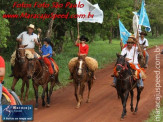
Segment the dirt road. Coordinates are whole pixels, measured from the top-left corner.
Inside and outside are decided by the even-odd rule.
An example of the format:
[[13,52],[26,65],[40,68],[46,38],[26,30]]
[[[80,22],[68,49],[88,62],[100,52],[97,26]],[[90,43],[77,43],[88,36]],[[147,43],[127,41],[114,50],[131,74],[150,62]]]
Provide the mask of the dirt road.
[[[80,109],[75,109],[76,103],[76,101],[74,95],[74,88],[72,84],[66,87],[61,89],[54,92],[53,93],[51,100],[51,107],[49,108],[43,108],[40,103],[39,109],[34,111],[34,122],[119,122],[120,120],[120,116],[122,111],[122,107],[120,99],[117,99],[117,94],[114,88],[113,89],[110,85],[112,82],[113,78],[109,77],[112,73],[114,64],[112,64],[103,69],[97,71],[96,74],[97,79],[94,84],[91,94],[91,103],[87,103],[83,102]],[[145,82],[144,81],[145,87],[141,95],[141,99],[139,105],[139,109],[137,115],[133,115],[130,111],[130,96],[127,103],[127,117],[125,118],[125,122],[141,122],[149,117],[149,112],[150,114],[151,110],[155,108],[155,93],[156,95],[155,86],[155,79],[156,81],[154,70],[156,70],[155,65],[155,57],[157,53],[154,52],[155,48],[152,48],[148,50],[150,56],[149,63],[149,67],[147,70],[147,78]],[[163,71],[163,55],[161,55],[161,60],[160,58],[161,66],[161,71]],[[136,99],[136,91],[135,89],[134,101],[134,105],[135,105]],[[85,91],[85,97],[84,101],[86,101],[87,89]],[[161,80],[163,80],[163,73],[161,76]],[[161,81],[161,86],[163,86],[163,81]],[[163,46],[158,47],[162,49],[163,49]],[[161,94],[163,94],[163,90],[162,89]]]

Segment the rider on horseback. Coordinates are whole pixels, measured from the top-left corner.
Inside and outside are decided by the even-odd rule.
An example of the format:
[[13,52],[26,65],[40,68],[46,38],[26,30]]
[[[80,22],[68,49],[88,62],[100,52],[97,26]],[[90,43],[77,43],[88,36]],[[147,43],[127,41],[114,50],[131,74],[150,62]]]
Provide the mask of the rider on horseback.
[[[38,47],[39,46],[41,45],[39,44],[37,38],[39,37],[34,33],[33,33],[35,29],[34,25],[32,24],[31,24],[27,27],[28,31],[25,31],[20,34],[19,35],[16,40],[19,44],[24,45],[28,45],[25,47],[26,53],[26,54],[31,55],[33,56],[31,56],[32,58],[37,57],[38,59],[39,55],[35,52],[34,47],[35,49],[35,43]],[[16,52],[15,50],[11,57],[11,62],[10,60],[11,64],[11,68],[12,74],[11,73],[10,77],[13,77],[13,69],[15,64]]]
[[[89,41],[88,38],[87,38],[84,36],[79,37],[79,35],[76,42],[75,41],[75,46],[79,47],[78,57],[79,56],[86,56],[85,61],[86,59],[86,64],[87,64],[89,68],[93,73],[94,75],[95,70],[98,68],[98,64],[96,60],[92,58],[87,56],[88,55],[89,47],[89,46],[85,43]],[[73,79],[72,78],[74,67],[75,66],[78,59],[77,57],[73,58],[72,58],[69,63],[68,65],[69,67],[70,72],[70,76],[69,80]],[[95,74],[93,77],[94,81],[96,79]],[[81,42],[81,43],[78,42],[82,41]]]
[[[143,83],[143,79],[145,79],[145,76],[139,64],[138,63],[138,55],[140,51],[140,49],[136,46],[135,48],[134,43],[138,44],[136,43],[138,43],[135,38],[131,37],[130,36],[127,42],[127,47],[123,48],[122,52],[121,53],[122,56],[126,54],[127,54],[126,57],[126,61],[129,62],[131,68],[135,70],[135,76],[134,76],[135,78],[140,80],[140,83],[138,85],[142,90],[144,87]],[[116,83],[117,79],[116,77],[118,76],[118,72],[116,72],[116,66],[114,69],[114,78],[112,86],[115,87],[116,87]]]
[[[53,44],[52,44],[50,39],[48,38],[46,38],[43,40],[44,44],[41,49],[41,50],[38,51],[41,53],[42,53],[42,57],[44,61],[44,63],[48,66],[49,70],[49,72],[51,75],[51,77],[54,77],[55,71],[55,69],[53,69],[54,65],[52,68],[52,62],[54,62],[53,57],[52,59],[53,49],[52,51]],[[40,58],[41,60],[41,57]]]
[[148,66],[149,55],[147,51],[146,50],[147,47],[149,46],[148,41],[144,36],[148,36],[147,35],[145,32],[141,32],[140,34],[139,43],[141,45],[145,44],[144,45],[145,59],[145,66],[143,67],[147,68]]

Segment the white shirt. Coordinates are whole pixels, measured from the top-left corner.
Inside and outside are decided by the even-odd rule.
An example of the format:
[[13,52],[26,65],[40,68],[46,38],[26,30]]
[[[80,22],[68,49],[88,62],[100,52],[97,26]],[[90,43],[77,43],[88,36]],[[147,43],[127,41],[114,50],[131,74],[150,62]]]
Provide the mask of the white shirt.
[[[143,40],[140,38],[139,39],[139,44],[141,45],[145,42],[144,46],[147,47],[149,46],[148,41],[145,37]],[[146,50],[146,48],[143,49]]]
[[[136,65],[138,64],[138,56],[139,52],[138,51],[138,47],[133,46],[129,51],[127,47],[126,47],[122,50],[121,55],[125,56],[123,55],[127,54],[126,57],[126,58],[131,59],[127,62],[132,63]],[[135,51],[135,55],[134,53]],[[133,57],[134,57],[134,58],[133,59]]]
[[20,38],[22,39],[22,43],[20,44],[25,45],[29,45],[25,48],[30,48],[31,49],[35,48],[35,44],[34,39],[36,39],[37,41],[38,36],[34,33],[31,35],[28,34],[26,30],[25,32],[23,32],[20,34],[19,35],[17,38],[17,39]]

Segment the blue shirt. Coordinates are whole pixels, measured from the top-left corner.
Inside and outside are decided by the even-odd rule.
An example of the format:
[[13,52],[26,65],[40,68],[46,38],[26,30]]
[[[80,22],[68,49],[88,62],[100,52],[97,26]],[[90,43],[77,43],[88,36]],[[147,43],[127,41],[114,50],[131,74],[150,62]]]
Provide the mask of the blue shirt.
[[41,49],[42,53],[42,55],[44,55],[51,54],[47,57],[52,57],[52,51],[53,53],[52,48],[49,44],[48,46],[44,45],[43,45]]

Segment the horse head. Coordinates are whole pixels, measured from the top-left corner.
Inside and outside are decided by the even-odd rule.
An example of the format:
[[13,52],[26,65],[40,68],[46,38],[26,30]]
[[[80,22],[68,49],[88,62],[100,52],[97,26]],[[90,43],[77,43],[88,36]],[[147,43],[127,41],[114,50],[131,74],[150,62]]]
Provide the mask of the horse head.
[[29,79],[31,79],[33,76],[36,70],[36,64],[37,60],[36,62],[37,59],[29,59],[28,64],[27,77]]
[[16,59],[17,59],[19,63],[24,63],[25,61],[26,56],[25,55],[25,47],[29,46],[27,45],[19,45],[17,49],[16,50]]
[[83,73],[83,69],[86,67],[85,58],[86,56],[82,55],[84,56],[78,56],[78,60],[76,66],[77,69],[77,73],[80,77]]
[[116,53],[117,57],[116,70],[119,74],[120,73],[127,69],[127,63],[125,59],[125,58],[127,55],[126,53],[124,56],[117,54]]

